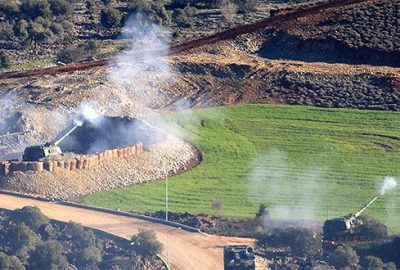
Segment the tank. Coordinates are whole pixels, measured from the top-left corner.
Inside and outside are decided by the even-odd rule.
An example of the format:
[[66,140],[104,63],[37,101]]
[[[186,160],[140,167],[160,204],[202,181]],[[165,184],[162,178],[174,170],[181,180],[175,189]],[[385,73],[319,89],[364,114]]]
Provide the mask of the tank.
[[377,195],[368,203],[361,208],[358,212],[354,214],[350,214],[346,216],[332,219],[326,220],[323,227],[323,236],[324,240],[332,241],[345,240],[353,240],[353,238],[359,238],[359,236],[355,235],[355,231],[359,226],[363,224],[362,220],[358,217],[372,204],[378,199],[380,195]]
[[254,258],[255,258],[253,250],[251,247],[244,245],[230,245],[224,247],[224,269],[227,270],[239,270],[250,269],[254,270],[255,268],[255,263]]
[[54,142],[46,143],[45,145],[33,146],[28,147],[24,150],[23,159],[25,161],[37,161],[49,158],[54,158],[63,154],[62,150],[59,146],[60,143],[74,131],[83,124],[80,120],[78,123],[77,123],[67,132],[59,139]]

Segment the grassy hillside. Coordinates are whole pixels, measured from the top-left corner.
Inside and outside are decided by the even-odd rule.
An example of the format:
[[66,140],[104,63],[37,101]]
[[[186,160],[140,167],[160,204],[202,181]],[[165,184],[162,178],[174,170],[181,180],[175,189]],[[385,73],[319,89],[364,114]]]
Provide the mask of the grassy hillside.
[[[196,143],[203,154],[203,163],[195,169],[180,176],[169,179],[169,198],[171,211],[207,212],[216,213],[211,204],[215,199],[223,203],[222,215],[238,217],[246,217],[253,216],[261,202],[269,204],[273,216],[283,218],[323,219],[329,217],[344,215],[357,210],[376,194],[385,176],[400,176],[400,113],[375,111],[365,111],[341,109],[324,109],[312,107],[264,105],[245,105],[247,106],[228,107],[195,111],[191,114],[181,113],[170,115],[167,120],[182,131],[188,139]],[[132,187],[97,193],[84,198],[84,203],[128,210],[159,210],[164,208],[164,181],[155,182]],[[370,208],[367,213],[386,221],[392,230],[400,231],[400,188],[389,193]]]

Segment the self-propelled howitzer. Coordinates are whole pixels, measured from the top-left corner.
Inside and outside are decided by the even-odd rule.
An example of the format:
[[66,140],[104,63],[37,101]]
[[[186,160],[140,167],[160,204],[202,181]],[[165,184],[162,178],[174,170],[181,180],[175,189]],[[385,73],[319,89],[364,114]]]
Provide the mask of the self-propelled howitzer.
[[356,228],[363,224],[362,219],[360,219],[360,215],[378,199],[381,195],[377,195],[365,205],[357,212],[354,214],[350,214],[343,217],[326,220],[323,227],[323,234],[324,240],[337,240],[341,238],[347,238],[347,236],[351,236],[354,232]]
[[27,147],[24,151],[23,158],[24,161],[37,161],[45,159],[62,155],[63,153],[59,145],[63,140],[67,137],[79,127],[82,126],[82,122],[78,122],[67,132],[59,139],[55,141],[42,145],[34,146]]

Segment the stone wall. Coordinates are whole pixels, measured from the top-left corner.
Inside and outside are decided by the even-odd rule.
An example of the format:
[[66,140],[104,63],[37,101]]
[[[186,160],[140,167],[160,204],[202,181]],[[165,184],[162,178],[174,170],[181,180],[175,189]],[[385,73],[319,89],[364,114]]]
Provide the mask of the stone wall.
[[144,152],[144,147],[142,143],[138,143],[134,145],[124,148],[115,149],[109,150],[95,154],[91,155],[82,155],[71,158],[49,160],[43,161],[35,161],[31,162],[21,161],[0,161],[0,175],[7,175],[14,172],[24,172],[28,171],[37,172],[46,171],[51,172],[63,170],[86,170],[92,168],[96,166],[101,162],[105,160],[134,157],[133,156],[141,154]]

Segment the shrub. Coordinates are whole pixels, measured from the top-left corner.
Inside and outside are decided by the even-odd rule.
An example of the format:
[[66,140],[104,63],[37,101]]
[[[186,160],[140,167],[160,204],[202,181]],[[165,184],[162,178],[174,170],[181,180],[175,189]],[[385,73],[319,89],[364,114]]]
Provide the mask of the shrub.
[[372,256],[367,256],[366,259],[365,266],[366,268],[364,269],[373,270],[377,270],[382,269],[384,268],[384,264],[382,260],[378,257]]
[[21,262],[17,257],[13,256],[9,256],[6,254],[2,252],[0,252],[0,269],[5,270],[24,270],[24,268]]
[[77,248],[82,249],[88,247],[97,245],[96,237],[95,236],[93,232],[93,231],[86,229],[81,225],[76,223],[70,222],[66,228],[66,232],[68,233],[70,238],[74,241]]
[[62,36],[64,32],[64,29],[62,25],[58,23],[53,22],[53,23],[50,24],[49,28],[52,32],[53,33],[58,36]]
[[273,246],[289,246],[291,249],[293,254],[297,256],[315,256],[319,254],[321,250],[321,237],[310,230],[303,228],[280,228],[272,231],[267,240],[263,240],[269,242]]
[[264,204],[260,204],[258,212],[256,214],[256,219],[262,218],[263,217],[267,215],[269,214],[267,213],[269,213],[266,205]]
[[101,23],[104,27],[111,28],[120,26],[122,17],[121,12],[116,9],[110,8],[106,8],[101,11],[100,18]]
[[152,257],[156,255],[162,251],[163,247],[163,245],[157,240],[156,235],[154,231],[144,229],[140,229],[138,234],[132,237],[131,241],[133,242],[131,244],[134,251],[141,256],[145,258]]
[[352,248],[348,246],[340,246],[335,249],[335,250],[331,255],[329,259],[330,264],[331,264],[337,268],[343,268],[345,267],[357,265],[359,262],[359,258],[357,255],[356,251]]
[[65,252],[63,247],[58,241],[50,240],[38,245],[36,249],[30,254],[30,259],[29,263],[33,266],[33,269],[67,269],[68,263],[66,258],[64,254]]
[[10,248],[14,254],[23,249],[27,251],[32,250],[36,247],[40,240],[39,236],[26,225],[24,224],[11,224],[5,235],[5,239],[6,245],[10,247]]
[[10,0],[6,1],[0,1],[0,13],[2,13],[8,17],[12,17],[17,15],[20,12],[21,2],[16,0]]
[[14,36],[13,26],[11,24],[4,22],[2,23],[0,23],[0,39],[5,40],[12,40]]
[[89,55],[94,56],[98,54],[99,52],[99,45],[94,41],[92,40],[88,42],[85,46],[85,50]]
[[244,13],[253,12],[257,10],[257,1],[255,0],[236,0],[233,2],[237,5],[239,13]]
[[96,264],[102,261],[102,254],[100,249],[94,246],[90,246],[85,248],[84,248],[82,252],[80,254],[78,260],[78,264],[81,266],[91,265]]
[[10,213],[9,219],[14,222],[17,223],[23,223],[29,227],[31,229],[36,232],[37,232],[39,227],[44,224],[48,224],[49,223],[49,219],[42,213],[38,207],[34,206],[35,207],[27,206],[20,209],[15,210]]
[[370,239],[382,238],[387,236],[388,234],[388,230],[386,226],[378,220],[372,217],[368,216],[364,216],[361,218],[363,223],[359,228],[358,231],[359,229],[360,234],[365,235]]
[[48,1],[46,0],[24,0],[23,2],[22,0],[21,10],[23,13],[33,19],[40,16],[45,17],[50,15],[51,14],[50,5]]
[[113,0],[101,0],[104,6],[105,4],[106,7],[112,4],[113,2]]
[[185,11],[186,10],[180,9],[175,9],[172,15],[173,20],[177,26],[178,25],[179,27],[183,27],[187,28],[192,26],[193,25],[193,21],[192,20]]
[[86,58],[86,53],[84,49],[80,47],[71,47],[64,49],[59,52],[56,57],[56,60],[63,63],[69,63],[78,62]]
[[151,7],[151,2],[148,0],[133,0],[128,3],[128,8],[133,11],[138,11],[140,9],[147,9]]
[[52,31],[44,25],[40,23],[32,22],[34,23],[31,23],[29,28],[28,31],[29,35],[29,39],[36,42],[37,43],[45,43],[50,44],[54,42],[55,38],[55,37]]
[[72,14],[73,8],[72,3],[71,5],[68,1],[62,0],[51,0],[49,1],[51,10],[53,15],[58,16],[67,16]]
[[29,35],[28,31],[29,25],[29,24],[26,20],[22,19],[15,23],[14,28],[14,34],[19,38],[24,40],[28,39]]

